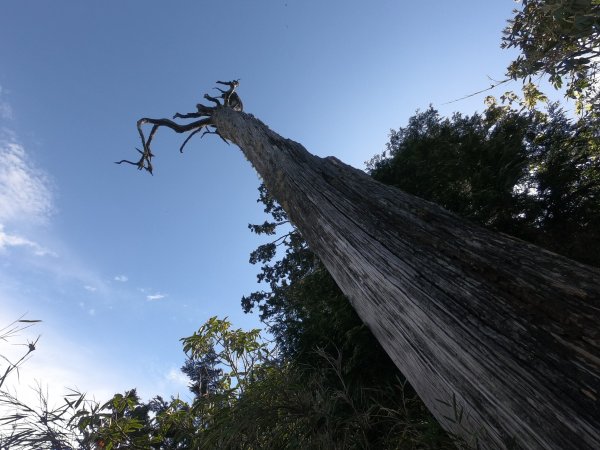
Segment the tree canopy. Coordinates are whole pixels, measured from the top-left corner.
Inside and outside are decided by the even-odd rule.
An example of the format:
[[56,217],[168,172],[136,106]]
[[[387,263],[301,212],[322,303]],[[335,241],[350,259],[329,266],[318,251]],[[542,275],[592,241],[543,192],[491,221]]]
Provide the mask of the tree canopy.
[[377,179],[436,203],[486,227],[518,237],[584,263],[600,266],[600,150],[598,137],[593,122],[585,118],[571,120],[557,104],[550,105],[547,111],[521,111],[491,102],[485,113],[468,116],[456,114],[450,118],[442,118],[433,107],[410,118],[407,126],[391,132],[387,150],[367,163],[371,174]]
[[513,11],[515,14],[504,31],[502,47],[519,49],[519,54],[508,68],[508,75],[512,78],[530,79],[538,75],[544,74],[549,76],[549,81],[557,88],[566,87],[566,95],[579,101],[579,108],[597,109],[600,100],[598,84],[600,80],[600,2],[596,0],[521,0],[522,9]]

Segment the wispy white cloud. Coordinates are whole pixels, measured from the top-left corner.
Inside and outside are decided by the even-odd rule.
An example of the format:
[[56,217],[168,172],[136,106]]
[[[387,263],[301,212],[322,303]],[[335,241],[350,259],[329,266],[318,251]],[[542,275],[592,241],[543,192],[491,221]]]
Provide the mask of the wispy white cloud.
[[2,223],[0,223],[0,251],[5,250],[10,247],[24,247],[30,249],[35,255],[40,256],[50,256],[57,257],[57,254],[43,247],[37,243],[19,235],[9,234],[4,231],[4,227]]
[[97,287],[92,286],[88,285],[84,285],[83,288],[88,291],[90,292],[94,292],[97,291]]
[[155,294],[149,295],[146,296],[147,300],[149,301],[153,301],[160,300],[166,297],[166,294],[156,293]]
[[[39,256],[57,256],[55,252],[48,249],[20,231],[23,226],[28,227],[36,224],[45,223],[54,211],[53,196],[50,179],[46,173],[36,167],[27,154],[23,146],[17,142],[16,138],[12,132],[3,129],[0,133],[0,251],[18,247],[26,249]],[[5,118],[8,106],[2,99],[2,90],[0,86],[0,118]]]
[[126,282],[128,281],[128,277],[124,275],[118,275],[114,277],[114,280],[120,282]]
[[49,177],[42,171],[35,166],[28,156],[23,146],[10,139],[0,136],[0,223],[33,223],[45,222],[54,211],[52,189]]

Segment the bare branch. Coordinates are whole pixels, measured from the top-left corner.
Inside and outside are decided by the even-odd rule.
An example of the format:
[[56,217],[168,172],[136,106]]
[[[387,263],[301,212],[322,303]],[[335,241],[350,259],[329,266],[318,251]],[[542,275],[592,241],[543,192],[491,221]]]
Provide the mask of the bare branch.
[[218,136],[228,145],[230,145],[228,141],[222,136],[218,130],[218,129],[215,128],[215,130],[207,130],[203,133],[201,137],[204,137],[204,135],[209,134],[213,134]]
[[[201,131],[202,131],[203,128],[198,128],[198,129],[192,132],[185,140],[180,147],[180,153],[183,153],[183,150],[188,141],[196,134]],[[206,130],[201,136],[202,137],[210,131]]]
[[210,94],[205,94],[204,97],[205,99],[210,101],[216,104],[216,106],[221,106],[221,102],[216,98],[209,95]]
[[185,114],[175,113],[172,118],[175,119],[180,118],[184,119],[193,118],[198,118],[206,115],[199,112],[195,112],[197,113],[191,113]]
[[135,149],[142,154],[141,159],[135,162],[128,160],[122,160],[114,163],[119,164],[125,163],[137,166],[138,170],[145,170],[152,174],[151,158],[153,155],[149,153],[148,156],[138,148]]
[[[162,119],[142,118],[138,120],[137,127],[142,143],[142,150],[135,148],[141,155],[139,161],[133,161],[124,159],[114,163],[119,164],[128,164],[136,166],[140,170],[145,170],[152,174],[153,168],[151,161],[154,156],[151,150],[151,144],[154,136],[160,127],[166,127],[178,133],[182,133],[191,132],[179,148],[182,153],[184,148],[192,137],[203,130],[202,137],[207,134],[214,134],[218,136],[229,145],[229,143],[222,135],[213,123],[212,116],[215,110],[219,108],[228,107],[237,111],[242,111],[243,106],[240,97],[235,91],[239,84],[239,80],[234,80],[229,82],[217,81],[217,83],[229,86],[228,90],[217,88],[221,93],[221,98],[223,102],[218,98],[205,94],[203,97],[216,105],[212,107],[200,104],[196,104],[197,112],[183,114],[179,113],[175,113],[172,118],[175,119],[201,119],[185,124],[180,124],[170,119]],[[142,128],[144,124],[152,124],[151,132],[146,136]],[[208,129],[208,127],[214,127],[214,130]]]

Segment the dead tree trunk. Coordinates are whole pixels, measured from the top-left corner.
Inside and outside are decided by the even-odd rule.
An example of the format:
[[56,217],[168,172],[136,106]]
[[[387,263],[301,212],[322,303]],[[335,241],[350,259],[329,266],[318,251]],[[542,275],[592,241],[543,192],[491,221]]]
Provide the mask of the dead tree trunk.
[[144,148],[138,166],[149,170],[151,137],[161,125],[179,132],[196,131],[205,128],[240,147],[311,247],[315,251],[366,324],[444,428],[486,448],[569,449],[600,449],[600,272],[514,238],[482,229],[431,203],[382,184],[333,157],[319,158],[309,153],[298,143],[281,137],[251,115],[219,103],[212,109],[198,104],[198,113],[175,116],[182,118],[205,117],[195,123],[181,126],[167,119],[141,119],[137,126],[147,123],[155,125],[147,142],[140,128]]

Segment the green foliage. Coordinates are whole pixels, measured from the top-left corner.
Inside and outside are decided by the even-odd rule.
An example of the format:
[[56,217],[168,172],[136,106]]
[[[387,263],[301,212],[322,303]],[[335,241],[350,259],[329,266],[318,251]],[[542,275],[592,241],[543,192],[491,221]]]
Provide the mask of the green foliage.
[[253,381],[260,379],[265,371],[263,367],[270,359],[272,354],[268,343],[260,338],[259,330],[244,331],[240,329],[232,329],[230,321],[212,317],[191,336],[182,339],[183,347],[190,361],[201,361],[199,377],[192,382],[206,383],[206,389],[199,388],[191,405],[179,399],[171,399],[168,403],[158,396],[147,403],[141,402],[134,389],[117,395],[103,405],[97,405],[77,411],[77,425],[87,444],[108,449],[117,448],[150,449],[209,448],[223,448],[224,437],[222,431],[225,425],[237,417],[236,406],[244,392]]
[[373,158],[368,164],[372,176],[379,180],[436,203],[484,226],[516,236],[587,264],[600,265],[600,157],[599,135],[590,117],[571,120],[556,104],[549,105],[547,112],[534,110],[518,111],[511,108],[510,103],[520,101],[512,95],[505,95],[508,106],[499,106],[494,99],[488,99],[488,108],[483,115],[463,116],[459,114],[444,119],[432,108],[413,116],[406,127],[391,132],[390,141],[384,154]]
[[577,100],[578,110],[597,108],[600,92],[598,88],[600,73],[600,3],[596,0],[522,0],[522,9],[514,11],[514,17],[504,31],[502,48],[516,48],[521,52],[508,68],[508,75],[512,78],[530,79],[539,74],[546,74],[556,89],[566,86],[566,95]]
[[215,448],[340,449],[386,448],[454,448],[452,440],[448,438],[433,420],[423,420],[429,416],[422,403],[414,393],[399,380],[392,380],[383,386],[349,385],[343,373],[344,363],[339,353],[335,356],[317,348],[315,354],[319,363],[314,366],[299,366],[293,363],[267,367],[260,378],[251,383],[245,393],[230,410],[225,410],[207,442]]
[[93,405],[89,415],[86,408],[78,413],[78,428],[84,432],[87,444],[96,446],[110,450],[114,448],[150,448],[149,426],[148,407],[141,403],[135,389],[122,394],[118,394],[101,406]]
[[75,424],[80,433],[80,448],[110,449],[158,449],[165,450],[185,448],[192,448],[197,430],[197,423],[192,409],[187,403],[175,398],[168,403],[159,396],[146,403],[142,403],[134,389],[123,394],[117,394],[103,405],[92,403],[83,408],[78,409],[72,420]]
[[442,119],[436,110],[431,108],[410,118],[407,127],[391,132],[387,152],[367,163],[372,176],[382,182],[396,186],[408,192],[437,203],[465,217],[495,229],[514,233],[514,218],[518,215],[520,204],[526,198],[514,195],[514,186],[520,183],[527,170],[527,159],[522,145],[528,130],[528,117],[509,113],[492,106],[486,115],[465,116],[456,114],[449,119]]
[[[255,355],[269,344],[261,339],[256,331],[232,330],[228,321],[213,317],[191,336],[182,340],[189,356],[198,357],[202,351],[216,351],[223,367],[223,377],[236,373],[236,388],[221,382],[219,389],[196,397],[191,405],[178,399],[167,402],[158,397],[147,403],[142,403],[134,390],[116,395],[103,405],[93,404],[80,408],[71,420],[80,430],[80,448],[125,449],[215,449],[303,448],[326,449],[381,448],[454,448],[453,442],[431,418],[421,402],[403,380],[393,377],[385,383],[361,384],[350,381],[346,374],[346,365],[341,352],[331,353],[319,348],[314,351],[315,366],[295,362],[261,358],[258,364]],[[245,365],[240,361],[255,361],[244,374],[241,369]],[[232,368],[229,361],[235,361],[238,367]]]
[[247,386],[255,377],[255,371],[272,358],[272,352],[267,342],[260,339],[260,329],[245,331],[231,328],[231,323],[226,319],[219,319],[213,316],[196,332],[191,336],[182,339],[184,351],[192,361],[207,354],[215,354],[215,365],[222,368],[218,374],[215,392],[232,400],[241,395]]

